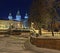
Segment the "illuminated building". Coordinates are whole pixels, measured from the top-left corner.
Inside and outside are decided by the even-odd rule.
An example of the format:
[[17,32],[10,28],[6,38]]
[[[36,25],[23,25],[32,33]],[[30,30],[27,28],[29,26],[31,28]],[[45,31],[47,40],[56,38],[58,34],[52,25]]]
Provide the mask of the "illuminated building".
[[9,13],[8,19],[11,20],[13,19],[11,18],[13,18],[11,13]]
[[0,20],[0,30],[8,30],[11,26],[12,30],[15,29],[21,29],[22,27],[22,22],[10,20]]
[[13,19],[13,17],[11,13],[9,13],[8,18],[10,20],[0,20],[0,30],[6,30],[10,28],[15,29],[27,28],[28,26],[28,16],[26,12],[24,19],[25,20],[21,20],[21,16],[19,11],[17,11],[16,18],[17,19]]
[[19,11],[17,11],[16,18],[16,19],[14,20],[21,21],[21,16]]
[[26,13],[24,18],[23,25],[24,28],[28,28],[28,17],[27,13]]

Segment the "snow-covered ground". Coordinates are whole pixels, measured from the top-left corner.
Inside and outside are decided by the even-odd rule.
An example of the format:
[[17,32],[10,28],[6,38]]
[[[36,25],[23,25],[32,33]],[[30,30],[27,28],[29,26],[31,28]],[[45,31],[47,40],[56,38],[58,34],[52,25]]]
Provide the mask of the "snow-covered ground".
[[[42,32],[42,36],[52,36],[52,32]],[[54,32],[54,36],[59,37],[60,37],[60,32]]]
[[10,36],[12,37],[0,37],[0,53],[37,53],[34,51],[32,51],[25,48],[25,45],[24,45],[28,38],[20,37]]
[[[48,30],[41,29],[42,35],[43,36],[52,36],[52,32],[48,32]],[[60,31],[58,32],[54,32],[54,36],[59,37],[60,37]],[[33,27],[33,32],[34,30],[36,34],[37,33],[38,35],[39,31],[40,30],[35,30]]]
[[30,39],[28,38],[20,37],[16,36],[18,37],[14,36],[9,36],[11,37],[0,37],[0,53],[60,53],[60,51],[47,49],[45,48],[39,48],[35,46],[30,43]]

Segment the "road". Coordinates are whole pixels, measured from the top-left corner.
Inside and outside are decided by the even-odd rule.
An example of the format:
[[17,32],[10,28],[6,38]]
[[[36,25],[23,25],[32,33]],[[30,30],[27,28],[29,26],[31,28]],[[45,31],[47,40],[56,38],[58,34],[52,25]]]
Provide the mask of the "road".
[[12,36],[10,37],[4,37],[0,38],[0,53],[37,53],[37,52],[29,50],[25,48],[24,43],[26,42],[27,38],[21,37],[16,37]]

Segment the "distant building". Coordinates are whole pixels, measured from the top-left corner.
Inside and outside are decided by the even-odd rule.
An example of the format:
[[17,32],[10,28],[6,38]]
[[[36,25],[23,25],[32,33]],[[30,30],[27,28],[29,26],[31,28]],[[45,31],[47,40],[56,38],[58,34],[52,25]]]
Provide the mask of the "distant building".
[[0,20],[0,30],[3,30],[1,29],[5,30],[10,28],[15,29],[27,28],[28,26],[28,17],[27,13],[25,14],[24,19],[23,21],[21,18],[21,16],[19,11],[17,11],[16,18],[17,19],[13,19],[13,17],[11,13],[9,13],[8,18],[10,20]]
[[23,25],[24,28],[28,28],[28,17],[27,13],[26,13],[24,18]]
[[21,21],[21,16],[19,11],[17,11],[16,18],[16,19],[14,20]]
[[0,30],[8,30],[9,28],[14,29],[21,29],[22,27],[22,22],[15,21],[11,20],[0,20]]
[[13,18],[11,13],[9,13],[8,18],[10,20],[14,19]]

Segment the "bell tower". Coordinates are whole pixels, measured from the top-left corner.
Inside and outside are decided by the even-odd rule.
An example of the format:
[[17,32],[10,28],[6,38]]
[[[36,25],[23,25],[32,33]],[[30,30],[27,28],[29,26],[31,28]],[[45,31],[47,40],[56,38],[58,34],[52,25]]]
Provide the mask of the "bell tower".
[[21,17],[20,12],[18,9],[16,16],[16,19],[17,21],[21,21]]
[[8,18],[10,20],[14,19],[13,18],[11,13],[9,13]]
[[26,13],[24,18],[23,25],[24,28],[28,28],[28,14]]

